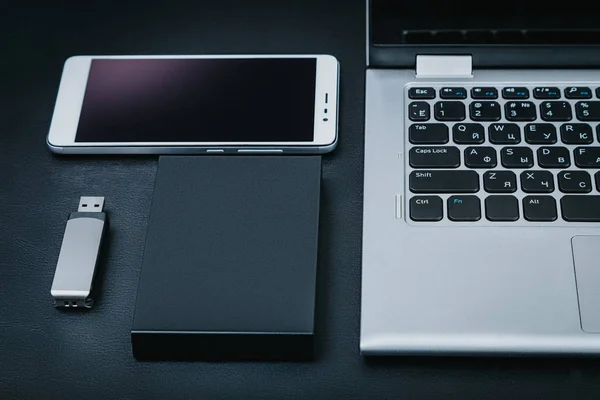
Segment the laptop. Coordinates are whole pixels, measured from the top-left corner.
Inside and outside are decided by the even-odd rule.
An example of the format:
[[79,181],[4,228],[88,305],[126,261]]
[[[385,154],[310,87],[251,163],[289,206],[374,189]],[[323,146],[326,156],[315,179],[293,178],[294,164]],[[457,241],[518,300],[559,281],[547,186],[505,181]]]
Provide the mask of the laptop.
[[366,94],[363,256],[360,350],[365,355],[600,355],[600,35],[598,17],[582,6],[569,12],[567,3],[559,6],[508,1],[479,7],[470,2],[437,3],[373,0],[368,3]]

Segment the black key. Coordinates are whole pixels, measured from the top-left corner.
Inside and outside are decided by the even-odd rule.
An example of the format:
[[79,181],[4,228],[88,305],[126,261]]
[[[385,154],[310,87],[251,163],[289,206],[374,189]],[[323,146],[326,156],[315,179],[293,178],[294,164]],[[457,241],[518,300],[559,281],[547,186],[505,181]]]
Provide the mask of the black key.
[[569,167],[571,163],[570,158],[569,149],[562,147],[541,147],[537,149],[538,165],[544,168],[565,168]]
[[536,108],[533,102],[527,101],[513,101],[505,103],[505,111],[506,119],[510,121],[534,121],[537,117]]
[[596,126],[596,130],[598,139],[599,142],[600,140],[600,124]]
[[475,123],[466,123],[464,124],[458,124],[454,125],[452,129],[454,142],[458,144],[479,144],[483,143],[485,139],[484,134],[484,128],[481,124]]
[[449,171],[445,170],[425,170],[421,171],[414,171],[409,174],[409,187],[412,192],[417,193],[476,193],[479,189],[479,177],[476,171],[468,170],[453,170]]
[[596,97],[600,98],[600,87],[596,89]]
[[561,97],[560,90],[556,87],[538,87],[534,89],[533,94],[536,99],[558,99]]
[[576,166],[582,168],[600,168],[600,147],[578,147],[574,149],[574,157]]
[[430,147],[414,147],[409,150],[409,162],[411,167],[416,168],[457,168],[460,164],[460,152],[457,147],[449,147],[434,146]]
[[550,196],[527,196],[523,198],[523,215],[526,220],[534,222],[549,222],[557,220],[557,211],[556,202],[554,198]]
[[471,97],[474,99],[497,99],[498,97],[498,92],[496,88],[492,87],[475,87],[471,89]]
[[472,168],[493,168],[497,166],[497,161],[496,150],[492,147],[468,147],[464,150],[464,154],[465,166]]
[[502,95],[504,99],[528,99],[529,97],[529,90],[525,87],[506,87],[502,89]]
[[588,193],[592,191],[592,186],[590,176],[586,171],[561,171],[558,175],[558,185],[561,192],[568,193]]
[[576,115],[579,120],[586,121],[600,121],[600,101],[580,101],[575,104]]
[[565,101],[548,101],[540,103],[540,111],[542,119],[548,121],[568,121],[572,119],[572,115],[571,108],[569,103]]
[[566,195],[561,198],[561,204],[562,216],[564,220],[572,222],[600,222],[600,196],[594,195],[588,195],[584,196],[580,195]]
[[443,124],[436,123],[432,124],[412,124],[409,128],[409,141],[413,144],[446,144],[449,140],[449,131],[447,125]]
[[501,161],[503,166],[507,168],[531,168],[533,165],[533,153],[531,149],[527,147],[506,147],[501,150]]
[[472,120],[479,121],[498,121],[501,117],[501,108],[499,104],[493,100],[489,102],[472,102],[469,107],[470,109],[470,116]]
[[513,123],[495,123],[488,126],[489,139],[491,143],[498,144],[516,144],[520,143],[521,139],[520,129],[518,125]]
[[557,142],[557,134],[555,126],[553,124],[545,123],[540,123],[536,124],[527,124],[524,129],[525,135],[525,141],[530,144],[553,144]]
[[600,171],[596,172],[595,176],[596,190],[600,192]]
[[486,198],[485,200],[486,218],[491,221],[516,221],[519,217],[519,212],[518,201],[514,196],[506,195],[494,195]]
[[516,176],[514,172],[510,171],[487,171],[484,175],[484,188],[486,192],[493,193],[511,193],[516,191]]
[[434,88],[430,87],[414,87],[409,89],[408,93],[410,99],[434,99],[436,95]]
[[443,200],[438,196],[417,196],[411,198],[409,202],[410,214],[410,218],[414,221],[424,221],[429,222],[440,221],[443,217]]
[[581,123],[576,123],[572,124],[564,124],[560,126],[561,138],[562,142],[566,144],[589,144],[593,142],[593,134],[591,126],[587,124]]
[[568,87],[564,89],[565,93],[565,97],[569,99],[588,99],[592,97],[592,92],[590,88],[588,87]]
[[554,191],[554,187],[553,174],[548,171],[525,171],[520,174],[521,188],[524,192],[531,193],[550,193]]
[[445,87],[440,90],[440,97],[443,99],[465,99],[467,96],[467,92],[465,88],[459,87]]
[[415,121],[426,121],[430,119],[430,107],[428,103],[421,101],[416,101],[418,102],[413,102],[409,104],[409,116],[410,120]]
[[448,218],[453,221],[478,221],[481,217],[481,210],[480,201],[477,196],[469,195],[464,195],[460,196],[452,196],[447,199],[448,214]]
[[465,119],[466,115],[465,106],[463,102],[457,101],[441,101],[434,104],[434,115],[437,120],[444,121],[461,121]]

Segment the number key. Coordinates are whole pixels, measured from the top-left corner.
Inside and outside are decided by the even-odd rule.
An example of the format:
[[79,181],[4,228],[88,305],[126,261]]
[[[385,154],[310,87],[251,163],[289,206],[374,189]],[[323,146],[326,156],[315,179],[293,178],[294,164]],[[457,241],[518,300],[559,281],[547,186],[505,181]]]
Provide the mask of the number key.
[[548,121],[568,121],[572,119],[572,113],[571,108],[569,103],[565,101],[545,101],[540,104],[540,110],[542,119]]
[[512,121],[532,121],[536,119],[536,108],[533,102],[527,101],[513,101],[505,103],[505,111],[506,119]]
[[456,101],[439,101],[434,106],[434,114],[436,119],[440,121],[461,121],[465,119],[465,106],[462,102]]
[[501,117],[501,108],[499,104],[494,101],[487,102],[472,102],[469,107],[471,119],[477,121],[498,121]]
[[600,101],[581,101],[576,103],[575,107],[577,118],[582,121],[600,121]]

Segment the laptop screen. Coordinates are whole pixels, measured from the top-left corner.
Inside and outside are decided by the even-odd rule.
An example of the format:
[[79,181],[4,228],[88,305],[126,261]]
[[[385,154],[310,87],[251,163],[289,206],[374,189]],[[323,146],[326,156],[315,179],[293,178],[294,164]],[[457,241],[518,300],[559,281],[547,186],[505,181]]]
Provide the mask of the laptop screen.
[[450,44],[462,45],[477,44],[496,44],[500,45],[539,44],[600,44],[600,18],[586,5],[569,6],[563,3],[504,0],[500,1],[457,1],[436,2],[391,0],[371,0],[370,9],[370,26],[373,45]]

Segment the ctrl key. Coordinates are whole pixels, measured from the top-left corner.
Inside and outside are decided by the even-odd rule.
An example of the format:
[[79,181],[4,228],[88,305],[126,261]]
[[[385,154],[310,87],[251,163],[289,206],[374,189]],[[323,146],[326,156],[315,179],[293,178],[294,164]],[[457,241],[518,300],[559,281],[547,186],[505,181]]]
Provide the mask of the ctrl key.
[[431,222],[440,221],[443,217],[443,200],[438,196],[417,196],[410,199],[410,218],[414,221],[424,221]]

